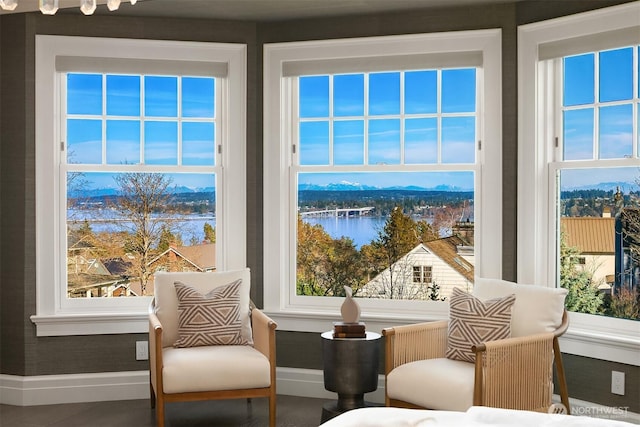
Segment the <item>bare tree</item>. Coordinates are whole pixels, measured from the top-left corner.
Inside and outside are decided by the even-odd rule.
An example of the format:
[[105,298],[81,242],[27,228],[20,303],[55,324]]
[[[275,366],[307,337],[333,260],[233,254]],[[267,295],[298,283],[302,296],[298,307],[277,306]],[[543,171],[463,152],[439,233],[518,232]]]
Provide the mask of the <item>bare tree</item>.
[[138,278],[143,296],[145,295],[148,282],[152,272],[148,271],[148,265],[151,260],[154,249],[158,244],[164,232],[169,229],[175,220],[161,213],[171,204],[171,195],[169,188],[172,182],[171,178],[161,173],[123,173],[113,176],[121,192],[116,200],[116,208],[123,220],[120,223],[123,228],[128,229],[129,237],[124,247],[129,251],[138,255],[135,264],[135,274]]

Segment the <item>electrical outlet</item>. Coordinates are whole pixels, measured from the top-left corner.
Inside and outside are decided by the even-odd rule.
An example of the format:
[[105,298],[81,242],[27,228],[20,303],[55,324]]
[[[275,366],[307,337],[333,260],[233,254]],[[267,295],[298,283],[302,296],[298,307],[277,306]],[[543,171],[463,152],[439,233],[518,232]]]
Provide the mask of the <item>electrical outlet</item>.
[[612,371],[611,393],[619,395],[625,395],[625,373],[617,371]]
[[148,352],[148,341],[137,341],[136,344],[136,360],[148,360],[149,357]]

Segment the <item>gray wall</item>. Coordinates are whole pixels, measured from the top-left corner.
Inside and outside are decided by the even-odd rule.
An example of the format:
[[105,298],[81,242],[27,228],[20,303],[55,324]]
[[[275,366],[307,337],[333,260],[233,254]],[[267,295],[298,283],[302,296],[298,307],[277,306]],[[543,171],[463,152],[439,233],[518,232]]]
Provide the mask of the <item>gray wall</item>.
[[[25,376],[148,369],[148,362],[135,362],[134,342],[145,337],[141,334],[37,338],[29,316],[35,312],[35,225],[34,58],[35,34],[47,34],[230,42],[239,42],[248,44],[247,139],[247,260],[252,272],[252,297],[258,305],[262,304],[263,277],[262,106],[262,43],[319,39],[492,28],[503,28],[503,84],[503,278],[512,280],[516,277],[517,135],[517,25],[623,2],[593,0],[589,2],[561,1],[537,1],[482,7],[446,8],[424,11],[267,23],[94,16],[90,18],[62,14],[49,18],[38,14],[2,15],[0,22],[0,216],[0,373]],[[629,406],[631,411],[640,412],[640,368],[574,356],[566,356],[570,395],[576,398],[614,406]],[[321,369],[320,339],[318,334],[277,331],[278,366]],[[610,373],[613,369],[627,372],[627,396],[619,397],[609,393]]]

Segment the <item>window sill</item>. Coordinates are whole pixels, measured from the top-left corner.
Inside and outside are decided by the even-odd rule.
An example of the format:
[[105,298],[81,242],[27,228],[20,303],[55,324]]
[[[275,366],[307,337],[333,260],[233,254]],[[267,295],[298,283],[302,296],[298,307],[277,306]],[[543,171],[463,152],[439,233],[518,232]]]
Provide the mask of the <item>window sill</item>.
[[37,336],[60,336],[83,335],[119,334],[138,333],[147,333],[149,329],[148,322],[148,312],[116,313],[82,314],[31,315],[31,320],[36,326],[36,332]]

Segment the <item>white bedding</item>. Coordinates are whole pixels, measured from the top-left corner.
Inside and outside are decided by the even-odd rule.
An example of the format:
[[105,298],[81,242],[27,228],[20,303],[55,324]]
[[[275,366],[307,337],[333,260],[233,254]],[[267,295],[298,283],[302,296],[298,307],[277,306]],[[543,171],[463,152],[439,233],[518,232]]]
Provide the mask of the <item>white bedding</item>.
[[505,427],[509,426],[522,427],[630,427],[634,424],[620,421],[579,416],[552,414],[482,407],[471,407],[467,412],[438,411],[383,407],[376,407],[356,409],[344,413],[322,424],[321,427],[428,427],[432,426],[461,427],[483,427],[492,426]]

